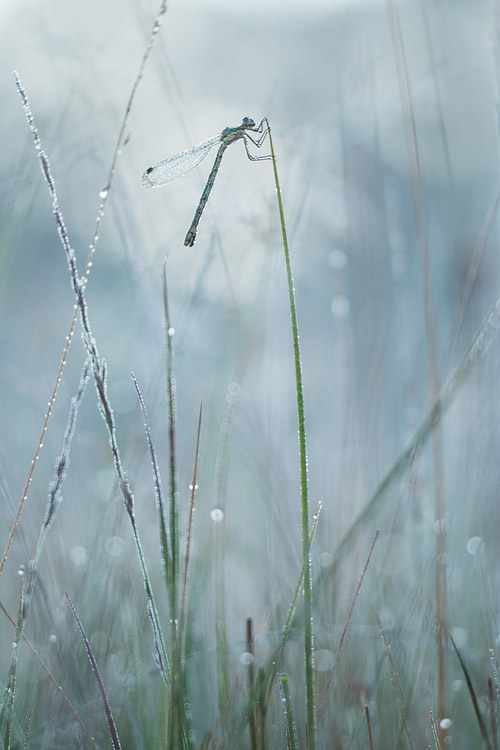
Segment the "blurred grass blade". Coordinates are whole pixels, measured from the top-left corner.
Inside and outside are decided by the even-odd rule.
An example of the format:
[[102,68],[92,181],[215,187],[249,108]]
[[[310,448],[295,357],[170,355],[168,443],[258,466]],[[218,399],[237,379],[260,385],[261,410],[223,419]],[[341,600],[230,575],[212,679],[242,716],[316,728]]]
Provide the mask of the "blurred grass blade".
[[[252,618],[247,618],[246,629],[246,645],[247,653],[251,655],[252,658],[248,666],[248,679],[250,696],[252,695],[254,690],[254,667],[255,655],[254,648],[253,625]],[[251,704],[248,714],[250,750],[257,750],[257,739],[255,717],[255,708]]]
[[91,666],[93,671],[103,700],[106,716],[111,735],[113,746],[115,750],[120,750],[121,747],[116,727],[102,679],[92,649],[85,632],[69,594],[66,591],[65,594],[83,640]]
[[167,426],[169,444],[169,464],[168,509],[170,544],[171,553],[169,557],[170,571],[167,577],[169,588],[170,617],[173,643],[177,640],[179,577],[180,579],[179,560],[178,509],[178,499],[176,465],[176,447],[175,443],[176,425],[176,388],[174,370],[174,338],[175,330],[171,323],[169,312],[166,267],[166,259],[163,266],[163,294],[165,335],[166,377]]
[[368,737],[369,743],[369,750],[374,750],[374,746],[372,729],[371,722],[370,714],[368,705],[365,704],[364,709],[364,713],[367,726]]
[[24,569],[20,568],[19,572],[21,577],[16,634],[12,649],[11,660],[5,687],[3,691],[2,702],[0,712],[0,730],[2,735],[4,750],[10,750],[12,737],[14,710],[14,705],[16,693],[16,681],[18,661],[19,643],[22,634],[25,588]]
[[378,530],[374,537],[357,586],[351,605],[342,633],[337,649],[332,667],[330,671],[324,693],[319,706],[317,714],[316,725],[318,726],[320,720],[325,706],[327,696],[332,682],[335,669],[346,635],[362,585],[364,580],[375,544],[379,534]]
[[483,741],[489,750],[492,750],[491,746],[479,705],[469,672],[467,668],[464,660],[450,632],[449,636],[461,666],[472,702]]
[[372,495],[353,521],[337,546],[334,557],[334,565],[337,565],[342,555],[349,547],[360,532],[375,515],[393,482],[402,475],[428,440],[433,424],[442,419],[460,389],[487,353],[500,327],[500,296],[498,296],[472,340],[465,354],[443,387],[412,437],[407,447],[403,450],[377,485]]
[[403,726],[403,729],[406,736],[408,747],[413,750],[414,746],[409,730],[403,696],[397,673],[393,661],[391,649],[378,614],[376,614],[377,623],[383,643],[387,666]]
[[181,640],[181,658],[184,659],[184,654],[187,602],[187,591],[189,571],[191,545],[196,496],[198,489],[198,464],[200,448],[200,441],[202,418],[202,405],[200,402],[200,407],[198,423],[194,464],[192,481],[190,487],[190,501],[188,522],[186,536],[186,544],[184,560],[183,578],[179,620],[179,636]]
[[488,676],[488,693],[490,713],[491,730],[492,738],[493,750],[498,750],[497,725],[497,710],[492,677]]
[[[97,750],[97,746],[94,739],[83,723],[82,720],[76,711],[73,705],[54,676],[50,671],[38,652],[30,641],[23,632],[22,638],[33,655],[62,699],[66,704],[68,708],[93,746]],[[0,609],[4,614],[15,629],[17,627],[16,623],[0,600]]]

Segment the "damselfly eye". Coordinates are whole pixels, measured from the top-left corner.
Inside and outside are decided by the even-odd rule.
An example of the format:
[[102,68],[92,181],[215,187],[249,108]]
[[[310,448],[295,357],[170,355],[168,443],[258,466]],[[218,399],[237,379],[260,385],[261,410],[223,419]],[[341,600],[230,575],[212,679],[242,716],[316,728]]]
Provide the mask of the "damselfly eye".
[[244,117],[242,121],[242,123],[243,127],[247,128],[251,127],[255,127],[255,122],[252,118],[246,117]]

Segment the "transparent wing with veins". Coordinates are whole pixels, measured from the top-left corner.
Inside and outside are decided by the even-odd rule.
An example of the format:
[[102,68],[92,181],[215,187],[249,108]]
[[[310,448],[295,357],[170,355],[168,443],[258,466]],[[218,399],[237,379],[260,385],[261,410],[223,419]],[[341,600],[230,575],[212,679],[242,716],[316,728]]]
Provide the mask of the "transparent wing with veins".
[[220,144],[222,139],[221,134],[219,134],[187,150],[181,152],[147,169],[142,176],[142,183],[146,188],[160,187],[184,175],[195,167],[205,158],[215,145]]

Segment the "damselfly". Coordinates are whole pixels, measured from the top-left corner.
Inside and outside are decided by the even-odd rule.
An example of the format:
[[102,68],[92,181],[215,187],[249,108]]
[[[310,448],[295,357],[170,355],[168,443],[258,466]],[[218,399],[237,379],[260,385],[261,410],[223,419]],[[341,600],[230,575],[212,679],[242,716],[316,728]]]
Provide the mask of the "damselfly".
[[[270,159],[270,156],[254,156],[250,154],[248,147],[248,140],[260,149],[269,129],[267,118],[263,119],[257,128],[254,120],[244,116],[241,125],[226,128],[219,134],[199,144],[188,150],[183,151],[147,169],[142,176],[142,183],[146,188],[160,187],[182,176],[192,169],[202,161],[213,147],[220,143],[216,158],[207,182],[204,189],[193,220],[185,239],[184,244],[190,247],[194,245],[199,222],[213,186],[224,152],[229,145],[239,139],[243,139],[248,158],[253,161]],[[259,133],[261,135],[256,140],[249,132]]]

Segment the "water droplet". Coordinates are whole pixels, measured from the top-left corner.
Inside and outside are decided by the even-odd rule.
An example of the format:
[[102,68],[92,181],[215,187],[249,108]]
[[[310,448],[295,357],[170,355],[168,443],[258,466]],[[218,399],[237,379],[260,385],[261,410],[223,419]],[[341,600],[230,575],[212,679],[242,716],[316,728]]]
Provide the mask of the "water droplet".
[[479,553],[483,552],[485,545],[483,539],[479,536],[472,536],[467,542],[466,548],[468,553],[474,556]]
[[108,196],[109,192],[109,187],[104,187],[99,193],[99,197],[104,200]]
[[224,517],[224,512],[220,509],[216,508],[212,510],[210,515],[212,520],[217,523],[222,521]]
[[314,667],[316,671],[326,672],[331,670],[333,664],[334,658],[333,652],[327,649],[319,649],[315,651],[314,658]]
[[448,718],[443,718],[440,722],[440,727],[443,729],[449,729],[452,725],[452,720]]
[[105,544],[105,548],[107,552],[111,557],[118,558],[123,555],[125,546],[124,541],[121,537],[117,536],[112,536],[107,539]]
[[169,327],[167,332],[170,337],[174,336],[175,334],[175,328],[173,327]]
[[329,255],[329,262],[330,266],[336,269],[344,268],[347,264],[347,254],[343,250],[339,249],[334,249]]
[[57,640],[57,636],[54,634],[50,634],[48,638],[50,644],[51,643],[55,643]]
[[244,666],[249,666],[253,664],[255,660],[253,655],[248,652],[244,652],[240,654],[240,663]]
[[86,566],[88,559],[88,553],[86,548],[82,546],[74,546],[70,552],[70,556],[71,560],[75,566],[82,568]]
[[333,562],[333,555],[327,552],[323,552],[321,555],[320,560],[320,565],[325,568],[331,566]]
[[348,317],[350,310],[350,306],[349,301],[347,297],[343,295],[336,295],[331,302],[331,308],[332,314],[336,317],[340,318],[344,318]]

